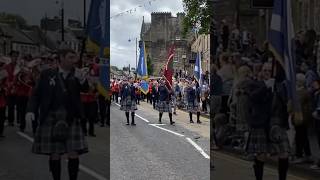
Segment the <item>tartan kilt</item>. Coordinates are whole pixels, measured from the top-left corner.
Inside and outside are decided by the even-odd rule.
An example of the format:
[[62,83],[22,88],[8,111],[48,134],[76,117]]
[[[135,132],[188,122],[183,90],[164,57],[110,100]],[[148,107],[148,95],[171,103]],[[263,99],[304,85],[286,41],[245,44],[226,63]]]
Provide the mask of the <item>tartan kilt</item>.
[[194,100],[193,104],[192,102],[187,102],[187,111],[190,112],[195,113],[200,112],[200,107],[199,102],[196,101],[198,100]]
[[270,142],[270,154],[273,155],[284,153],[290,153],[291,149],[289,142],[288,136],[286,131],[285,129],[281,129],[281,134],[279,142]]
[[247,138],[246,142],[245,151],[250,154],[257,154],[268,153],[269,151],[269,141],[266,130],[264,129],[251,129]]
[[49,116],[45,119],[44,123],[40,125],[36,132],[32,148],[32,152],[36,154],[42,154],[46,155],[55,154],[63,154],[71,152],[76,152],[79,154],[83,154],[88,152],[88,146],[87,141],[86,141],[80,124],[80,120],[75,120],[70,127],[68,137],[66,141],[64,142],[59,142],[52,140],[53,119]]
[[131,96],[126,97],[125,99],[121,99],[121,105],[120,110],[128,112],[126,111],[133,111],[137,110],[136,100],[135,102],[135,100],[131,100]]
[[157,111],[164,113],[162,112],[167,112],[172,113],[172,107],[170,101],[169,103],[166,101],[159,101],[156,106],[156,110],[159,110]]

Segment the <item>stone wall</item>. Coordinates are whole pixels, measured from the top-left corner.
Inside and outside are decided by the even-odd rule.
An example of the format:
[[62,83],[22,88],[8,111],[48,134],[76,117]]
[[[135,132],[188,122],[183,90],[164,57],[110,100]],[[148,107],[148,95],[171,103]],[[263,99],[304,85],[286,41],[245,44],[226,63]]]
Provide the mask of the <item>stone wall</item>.
[[[173,43],[176,45],[176,55],[173,61],[178,61],[174,65],[174,69],[182,69],[188,66],[188,57],[190,57],[191,51],[190,46],[185,39],[182,39],[182,34],[181,34],[184,15],[183,13],[177,13],[177,17],[173,17],[170,12],[152,12],[151,15],[151,23],[149,28],[147,25],[148,23],[143,22],[141,30],[141,36],[141,40],[145,41],[146,51],[152,59],[152,65],[154,70],[153,75],[159,77],[161,69],[163,69],[167,61],[168,51]],[[182,56],[187,58],[183,59]]]

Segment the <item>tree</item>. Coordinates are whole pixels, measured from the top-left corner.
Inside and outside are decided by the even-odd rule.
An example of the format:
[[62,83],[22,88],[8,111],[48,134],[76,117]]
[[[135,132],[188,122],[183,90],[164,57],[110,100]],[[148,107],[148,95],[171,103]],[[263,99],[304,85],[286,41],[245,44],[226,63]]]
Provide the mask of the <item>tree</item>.
[[27,24],[26,20],[21,16],[20,15],[4,13],[5,12],[1,13],[0,14],[0,22],[6,23],[11,25],[14,26],[18,26],[20,28],[26,28],[28,27]]
[[199,33],[202,34],[208,34],[210,31],[210,12],[208,6],[207,0],[183,0],[183,4],[185,13],[186,13],[185,17],[183,21],[183,36],[186,36],[188,32],[192,29],[197,26],[201,26],[199,28]]
[[147,57],[147,65],[148,75],[149,75],[153,74],[153,70],[152,61],[149,55]]

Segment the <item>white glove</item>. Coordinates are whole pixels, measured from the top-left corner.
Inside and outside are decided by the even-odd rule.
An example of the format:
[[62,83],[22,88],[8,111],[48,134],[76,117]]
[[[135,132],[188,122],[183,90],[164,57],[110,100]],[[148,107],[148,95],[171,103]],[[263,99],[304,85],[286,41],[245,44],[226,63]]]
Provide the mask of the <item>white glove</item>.
[[29,112],[27,113],[25,118],[27,122],[29,122],[35,120],[35,114],[31,112]]

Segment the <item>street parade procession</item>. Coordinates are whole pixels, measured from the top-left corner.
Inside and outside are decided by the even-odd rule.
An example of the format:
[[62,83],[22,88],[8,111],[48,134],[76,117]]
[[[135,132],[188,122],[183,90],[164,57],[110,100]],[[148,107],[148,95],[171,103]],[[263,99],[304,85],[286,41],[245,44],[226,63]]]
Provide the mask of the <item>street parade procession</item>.
[[197,60],[197,66],[195,66],[195,72],[196,76],[184,78],[179,78],[178,75],[173,76],[174,73],[172,68],[173,64],[173,59],[175,48],[173,44],[169,51],[166,65],[165,65],[162,77],[152,78],[153,79],[148,78],[147,65],[145,61],[144,43],[142,43],[137,71],[138,77],[134,77],[126,76],[120,79],[113,78],[110,85],[112,94],[111,100],[118,103],[120,97],[120,110],[125,111],[127,125],[130,125],[129,116],[131,111],[131,125],[136,125],[134,120],[135,116],[135,112],[138,108],[140,101],[150,102],[154,109],[159,112],[159,123],[162,124],[162,117],[164,112],[169,114],[170,124],[174,126],[173,114],[177,114],[175,109],[183,109],[189,113],[189,122],[194,123],[193,118],[193,114],[195,114],[197,119],[196,123],[200,124],[200,113],[208,114],[209,94],[210,90],[207,83],[202,78],[204,74],[202,73],[199,57]]

